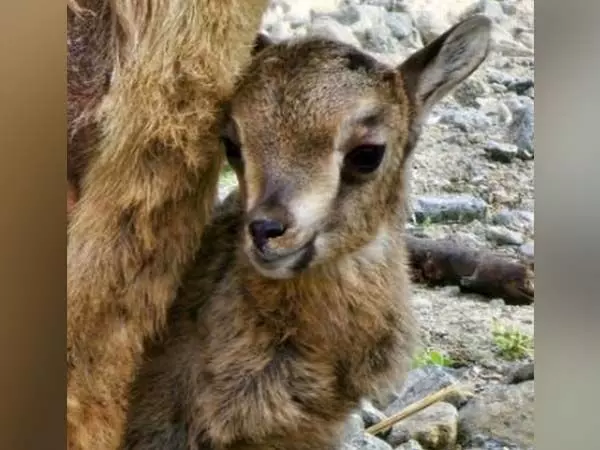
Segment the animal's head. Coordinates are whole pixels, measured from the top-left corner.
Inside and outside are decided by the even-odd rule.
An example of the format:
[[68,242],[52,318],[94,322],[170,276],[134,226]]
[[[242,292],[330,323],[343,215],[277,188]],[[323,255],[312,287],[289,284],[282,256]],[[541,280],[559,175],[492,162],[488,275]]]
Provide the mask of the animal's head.
[[350,46],[337,42],[315,38],[271,44],[261,35],[255,48],[257,54],[241,78],[231,102],[223,137],[227,158],[237,175],[245,212],[244,249],[254,266],[266,277],[287,278],[306,268],[359,249],[373,240],[385,226],[396,226],[403,221],[403,187],[408,158],[419,137],[422,122],[434,104],[474,71],[485,59],[489,51],[491,22],[485,16],[472,16],[453,27],[397,67],[388,67]]

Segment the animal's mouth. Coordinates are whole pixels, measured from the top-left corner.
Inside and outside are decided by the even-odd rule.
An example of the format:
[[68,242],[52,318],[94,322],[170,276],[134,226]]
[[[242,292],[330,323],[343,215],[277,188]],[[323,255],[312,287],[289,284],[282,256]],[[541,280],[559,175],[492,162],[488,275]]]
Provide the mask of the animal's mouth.
[[315,250],[314,247],[316,237],[316,233],[312,238],[302,245],[293,249],[288,250],[284,252],[275,252],[261,251],[253,245],[249,255],[252,262],[259,271],[266,275],[270,272],[281,271],[282,269],[287,271],[296,272],[300,271],[308,266],[314,255]]
[[263,266],[266,267],[272,266],[274,267],[284,265],[288,261],[292,261],[298,257],[307,250],[308,244],[299,248],[293,250],[284,254],[266,253],[260,251],[254,246],[252,250],[254,259]]

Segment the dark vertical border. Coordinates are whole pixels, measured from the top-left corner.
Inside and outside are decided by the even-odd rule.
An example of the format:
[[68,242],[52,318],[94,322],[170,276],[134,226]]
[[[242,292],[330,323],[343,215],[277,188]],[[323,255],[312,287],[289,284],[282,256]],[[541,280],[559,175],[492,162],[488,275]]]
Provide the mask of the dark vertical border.
[[0,214],[0,365],[0,448],[13,450],[65,448],[65,332],[66,328],[65,279],[66,218],[65,211],[66,149],[66,23],[65,4],[61,2],[19,0],[0,3],[0,191],[2,210]]
[[600,139],[600,87],[600,6],[598,2],[543,0],[535,2],[536,82],[535,116],[536,121],[536,310],[536,449],[598,449],[599,418],[600,345],[600,262]]

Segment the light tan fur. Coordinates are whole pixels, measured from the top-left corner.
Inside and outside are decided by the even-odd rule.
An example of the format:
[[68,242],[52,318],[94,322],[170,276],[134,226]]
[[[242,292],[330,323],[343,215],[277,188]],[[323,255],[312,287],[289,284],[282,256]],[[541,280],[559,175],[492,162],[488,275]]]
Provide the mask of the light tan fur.
[[180,282],[181,274],[199,247],[200,236],[214,204],[218,175],[222,162],[217,125],[222,103],[229,98],[237,74],[247,61],[268,0],[68,0],[68,119],[69,126],[67,211],[69,216],[67,260],[67,447],[74,450],[106,450],[118,448],[127,406],[126,392],[134,374],[146,339],[151,339],[164,323],[168,307]]
[[404,225],[405,184],[408,160],[420,134],[421,123],[433,105],[481,64],[489,52],[491,21],[478,15],[457,25],[396,68],[386,67],[346,44],[320,39],[298,40],[265,47],[242,75],[232,98],[222,132],[228,160],[237,173],[240,189],[224,202],[205,231],[198,255],[169,314],[167,338],[148,350],[147,360],[134,384],[124,447],[128,450],[337,450],[343,423],[362,398],[375,396],[404,377],[414,342],[415,325],[409,301],[409,279],[405,268]]

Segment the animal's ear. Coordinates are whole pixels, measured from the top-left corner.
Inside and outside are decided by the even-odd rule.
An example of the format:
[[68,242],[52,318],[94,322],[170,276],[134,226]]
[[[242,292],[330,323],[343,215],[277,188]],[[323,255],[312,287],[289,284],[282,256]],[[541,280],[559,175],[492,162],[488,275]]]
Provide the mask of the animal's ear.
[[492,21],[484,15],[474,15],[460,22],[448,30],[426,46],[412,55],[398,67],[407,93],[414,102],[418,116],[424,116],[430,111],[432,106],[449,93],[452,89],[475,71],[486,58],[490,50]]
[[274,43],[265,33],[261,32],[259,32],[256,37],[254,43],[251,53],[253,57],[255,55],[267,47],[274,44]]

